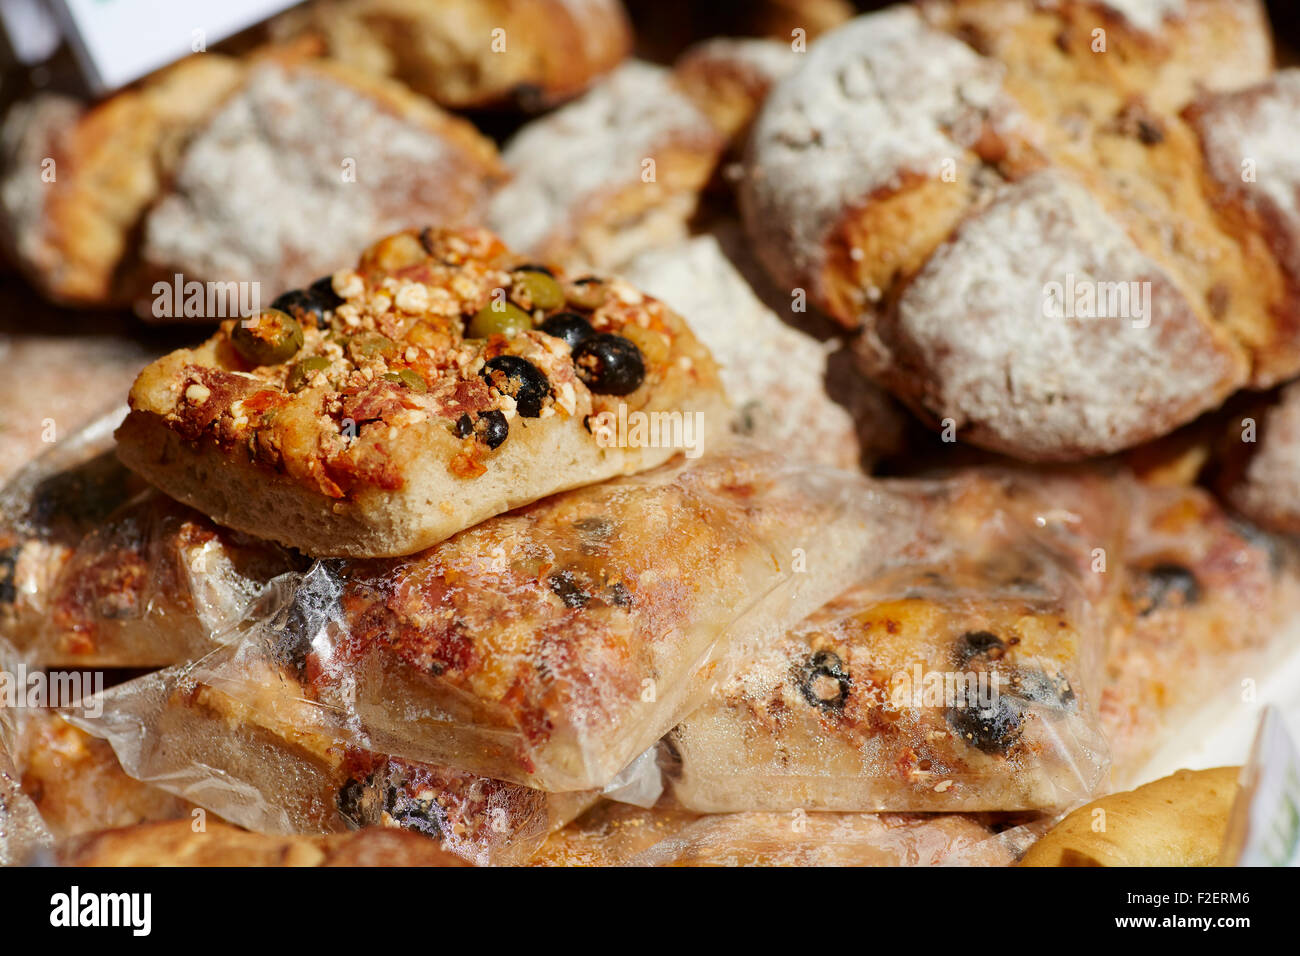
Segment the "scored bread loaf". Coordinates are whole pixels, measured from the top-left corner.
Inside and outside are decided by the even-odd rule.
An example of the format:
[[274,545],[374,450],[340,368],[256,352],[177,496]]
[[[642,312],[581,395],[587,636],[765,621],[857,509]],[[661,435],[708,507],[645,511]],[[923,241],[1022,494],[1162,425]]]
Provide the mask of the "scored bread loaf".
[[214,53],[190,57],[88,110],[67,99],[45,97],[14,108],[1,131],[5,161],[0,184],[7,246],[41,292],[55,301],[85,306],[134,305],[144,318],[210,320],[210,314],[180,315],[170,288],[180,282],[242,282],[258,289],[263,305],[285,289],[336,269],[356,248],[417,220],[453,225],[480,216],[492,189],[506,177],[493,145],[467,122],[442,111],[397,82],[309,56],[309,47],[265,49],[242,61]]
[[[1251,137],[1218,114],[1242,110],[1230,94],[1201,91],[1265,78],[1271,59],[1237,54],[1266,46],[1268,31],[1254,3],[1226,0],[1171,1],[1157,18],[1146,7],[1004,0],[947,0],[860,17],[817,42],[797,71],[777,84],[755,120],[741,190],[741,206],[759,254],[777,281],[801,289],[845,326],[860,331],[856,346],[863,368],[930,422],[954,428],[963,440],[1029,460],[1069,460],[1116,451],[1172,431],[1244,386],[1268,386],[1300,370],[1300,333],[1279,231],[1264,236],[1243,212],[1251,203],[1225,199],[1227,174],[1214,175]],[[1275,81],[1253,96],[1273,119],[1256,123],[1261,138],[1300,114]],[[1190,64],[1222,48],[1221,62],[1192,76]],[[1105,31],[1107,47],[1095,50],[1090,23]]]

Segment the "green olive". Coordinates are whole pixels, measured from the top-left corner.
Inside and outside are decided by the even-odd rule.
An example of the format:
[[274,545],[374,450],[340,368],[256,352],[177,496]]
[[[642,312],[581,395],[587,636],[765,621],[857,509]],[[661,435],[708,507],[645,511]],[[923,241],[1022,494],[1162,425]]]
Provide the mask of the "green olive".
[[411,368],[403,368],[397,371],[385,373],[382,378],[387,381],[403,384],[417,393],[427,393],[427,385],[421,376]]
[[513,281],[512,295],[532,309],[541,309],[549,312],[560,308],[565,302],[565,295],[562,287],[552,276],[540,271],[527,270],[515,272]]
[[389,357],[396,354],[397,344],[392,340],[378,332],[364,331],[352,336],[349,340],[349,345],[354,356],[360,358],[371,358],[377,356]]
[[299,361],[292,366],[287,377],[286,387],[291,392],[297,392],[304,388],[314,373],[329,368],[330,360],[322,356],[310,356]]
[[302,347],[304,340],[303,332],[299,322],[286,313],[276,309],[265,309],[253,317],[240,320],[231,333],[231,341],[235,348],[245,360],[256,366],[279,364],[288,360]]
[[495,334],[500,334],[510,337],[533,326],[530,315],[511,302],[498,303],[494,302],[480,309],[471,319],[468,325],[467,335],[472,338],[487,338]]
[[595,277],[588,276],[573,280],[569,285],[567,293],[567,301],[578,308],[595,310],[604,304],[608,296],[608,288],[604,281]]

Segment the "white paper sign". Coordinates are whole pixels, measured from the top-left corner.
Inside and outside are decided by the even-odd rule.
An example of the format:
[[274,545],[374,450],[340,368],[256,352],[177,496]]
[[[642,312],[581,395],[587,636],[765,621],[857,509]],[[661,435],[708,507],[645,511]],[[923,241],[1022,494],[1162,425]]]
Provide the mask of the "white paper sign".
[[1288,732],[1280,712],[1269,706],[1264,712],[1250,759],[1242,773],[1240,789],[1232,811],[1222,862],[1228,865],[1249,866],[1300,866],[1300,753]]
[[92,88],[99,93],[113,90],[189,54],[200,50],[297,4],[301,0],[52,0],[53,8]]

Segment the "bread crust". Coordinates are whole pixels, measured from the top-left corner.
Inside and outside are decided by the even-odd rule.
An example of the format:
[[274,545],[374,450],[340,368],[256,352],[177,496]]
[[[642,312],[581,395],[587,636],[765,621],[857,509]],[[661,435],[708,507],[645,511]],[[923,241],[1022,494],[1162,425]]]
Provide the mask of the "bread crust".
[[[1047,866],[1211,866],[1217,863],[1237,789],[1240,767],[1224,767],[1199,771],[1182,770],[1133,790],[1105,796],[1072,812],[1029,849],[1018,865],[1034,867]],[[1104,813],[1105,828],[1097,828],[1098,812]]]

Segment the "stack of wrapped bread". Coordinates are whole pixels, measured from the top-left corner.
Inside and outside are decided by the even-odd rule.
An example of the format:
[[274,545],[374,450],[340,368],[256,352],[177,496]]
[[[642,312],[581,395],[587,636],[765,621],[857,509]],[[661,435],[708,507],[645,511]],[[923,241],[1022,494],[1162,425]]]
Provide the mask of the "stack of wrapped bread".
[[[1,131],[0,208],[10,260],[54,307],[6,292],[52,322],[111,322],[110,333],[0,332],[10,380],[0,391],[7,486],[0,494],[0,671],[87,679],[94,692],[39,708],[0,694],[0,863],[312,865],[1072,865],[1217,862],[1236,791],[1236,769],[1184,773],[1126,793],[1195,725],[1252,709],[1243,690],[1294,650],[1300,607],[1300,390],[1300,220],[1300,166],[1288,141],[1300,118],[1300,74],[1274,68],[1269,20],[1255,0],[922,0],[860,15],[840,3],[759,2],[724,35],[686,36],[670,53],[614,0],[509,0],[491,16],[467,0],[321,0],[293,10],[226,52],[197,54],[97,104],[46,91],[12,104]],[[1107,834],[1087,826],[1093,800],[1112,810]],[[57,161],[58,180],[40,183],[42,157]]]

